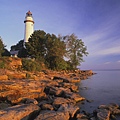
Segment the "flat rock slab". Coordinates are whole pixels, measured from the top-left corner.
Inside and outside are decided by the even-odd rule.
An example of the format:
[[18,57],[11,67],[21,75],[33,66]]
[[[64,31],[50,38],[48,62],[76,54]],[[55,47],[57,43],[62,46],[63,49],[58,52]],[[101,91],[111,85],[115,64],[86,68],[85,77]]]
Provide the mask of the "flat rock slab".
[[69,120],[69,113],[68,112],[56,111],[46,111],[44,112],[39,114],[36,119],[33,120]]
[[0,110],[0,120],[20,120],[25,118],[29,118],[30,117],[29,114],[30,116],[33,112],[35,115],[35,111],[37,113],[40,109],[37,105],[33,104],[25,104],[21,105],[17,105],[12,107],[9,107],[3,110]]
[[68,112],[71,118],[73,118],[77,111],[79,111],[79,107],[72,104],[63,104],[59,107],[58,111],[63,111]]
[[100,110],[97,114],[97,116],[98,120],[110,120],[110,111],[105,109],[100,109]]
[[53,105],[57,107],[58,107],[63,104],[75,103],[74,102],[74,101],[70,99],[66,99],[61,97],[58,97],[54,99]]

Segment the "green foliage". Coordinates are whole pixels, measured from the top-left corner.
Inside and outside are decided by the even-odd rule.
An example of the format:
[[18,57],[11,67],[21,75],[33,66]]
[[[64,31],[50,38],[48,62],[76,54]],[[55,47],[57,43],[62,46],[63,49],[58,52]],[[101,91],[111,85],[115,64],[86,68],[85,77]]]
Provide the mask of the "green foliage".
[[69,60],[71,64],[73,69],[76,69],[78,65],[82,64],[80,63],[84,61],[83,58],[84,55],[88,56],[86,55],[88,55],[87,48],[84,44],[84,42],[80,39],[76,38],[78,37],[73,34],[69,35],[68,35],[63,38],[64,39],[66,43],[66,47],[67,51],[66,56]]
[[4,51],[4,45],[2,41],[2,38],[0,36],[0,58],[1,56]]
[[51,57],[50,56],[48,60],[47,60],[49,64],[48,63],[49,66],[48,67],[53,70],[66,70],[67,68],[67,64],[65,60],[61,58],[54,56]]
[[10,69],[9,65],[11,61],[10,62],[9,57],[0,57],[0,68],[3,68]]
[[49,68],[51,69],[58,70],[65,70],[66,68],[66,63],[64,59],[63,58],[64,54],[65,56],[66,51],[66,47],[64,42],[59,39],[59,38],[52,34],[53,35],[47,34],[46,38],[47,38],[46,46],[47,50],[47,52],[45,58],[47,59],[45,59],[48,64],[49,64]]
[[[25,44],[27,52],[28,52],[28,54],[31,58],[35,58],[35,59],[45,63],[46,65],[47,66],[52,69],[65,69],[63,68],[58,67],[58,65],[53,65],[53,61],[54,61],[60,65],[59,61],[65,61],[63,60],[63,56],[64,56],[66,52],[66,48],[65,43],[58,38],[58,37],[53,34],[51,35],[52,34],[47,34],[43,31],[39,30],[38,31],[34,31],[34,32],[30,38],[29,37],[29,42]],[[62,62],[61,64],[63,64]]]
[[26,77],[27,79],[31,78],[31,75],[28,73],[26,73]]
[[37,30],[39,31],[34,31],[34,32],[30,38],[29,39],[29,43],[28,41],[25,45],[28,52],[28,55],[32,58],[39,59],[40,61],[44,61],[44,57],[46,53],[46,49],[45,45],[46,41],[46,33],[43,31]]
[[26,58],[28,55],[27,50],[23,47],[20,51],[19,49],[18,56],[20,58]]
[[25,40],[21,40],[15,45],[11,46],[11,51],[13,50],[17,50],[15,51],[20,50],[25,46],[23,46],[24,44],[23,45],[24,41]]
[[64,42],[65,41],[62,41],[57,37],[53,34],[52,35],[48,34],[46,36],[47,40],[46,44],[47,52],[46,57],[48,58],[54,56],[56,56],[60,58],[63,58],[64,54],[65,56],[66,50],[66,46]]
[[6,49],[4,47],[4,53],[3,51],[2,56],[6,56],[10,57],[11,56],[10,52]]
[[0,61],[0,68],[3,68],[1,69],[5,68],[5,63],[2,61]]
[[41,64],[31,59],[22,59],[22,68],[27,71],[41,71]]

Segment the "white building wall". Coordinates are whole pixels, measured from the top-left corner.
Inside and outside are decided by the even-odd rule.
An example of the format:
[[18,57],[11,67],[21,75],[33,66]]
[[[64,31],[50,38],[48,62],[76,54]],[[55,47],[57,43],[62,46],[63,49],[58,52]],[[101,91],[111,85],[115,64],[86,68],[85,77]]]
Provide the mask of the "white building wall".
[[28,40],[30,36],[30,34],[31,36],[34,31],[34,26],[33,22],[26,22],[25,25],[25,31],[24,42],[28,42]]
[[34,30],[34,21],[32,15],[32,13],[30,11],[26,13],[25,22],[24,20],[25,25],[25,29],[24,38],[24,42],[28,42],[29,37],[33,34]]

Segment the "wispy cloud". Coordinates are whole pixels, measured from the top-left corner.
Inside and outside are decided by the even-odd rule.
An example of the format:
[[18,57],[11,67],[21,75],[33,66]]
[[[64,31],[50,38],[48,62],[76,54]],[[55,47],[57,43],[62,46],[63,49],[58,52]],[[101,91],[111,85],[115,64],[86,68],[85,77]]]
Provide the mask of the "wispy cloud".
[[103,64],[110,64],[112,62],[106,62]]
[[120,63],[120,59],[119,61],[116,62],[119,63]]
[[95,52],[91,54],[92,56],[103,55],[120,55],[120,46],[115,46],[111,48],[105,48]]
[[116,20],[116,16],[115,18],[111,18],[107,23],[107,19],[106,22],[102,22],[100,27],[96,30],[93,30],[95,31],[90,33],[92,34],[90,34],[86,37],[83,38],[84,41],[86,46],[88,47],[88,51],[90,54],[90,56],[99,56],[100,54],[100,56],[104,55],[102,56],[109,55],[114,55],[118,54],[116,55],[120,54],[120,38],[118,33],[117,28],[119,22],[117,18]]

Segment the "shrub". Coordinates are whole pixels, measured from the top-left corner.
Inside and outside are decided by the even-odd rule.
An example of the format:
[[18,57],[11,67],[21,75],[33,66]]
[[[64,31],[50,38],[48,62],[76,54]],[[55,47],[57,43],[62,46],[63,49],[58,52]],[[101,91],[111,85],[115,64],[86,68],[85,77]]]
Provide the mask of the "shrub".
[[9,57],[0,57],[0,68],[3,68],[10,69],[9,65],[11,61],[10,62]]
[[3,68],[1,69],[5,68],[5,63],[2,61],[0,61],[0,68]]
[[22,68],[27,71],[41,71],[41,64],[31,59],[22,59]]
[[47,59],[48,68],[52,69],[53,70],[66,70],[67,69],[67,65],[66,61],[62,58],[55,56],[51,56],[53,57],[49,57],[49,59]]

